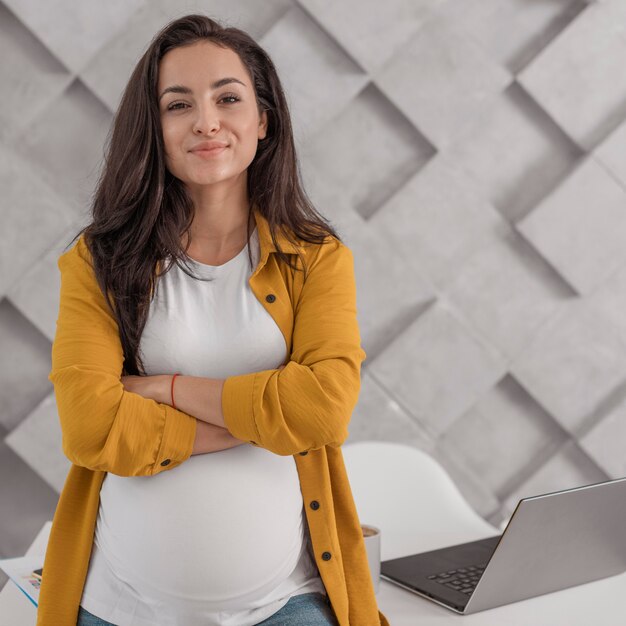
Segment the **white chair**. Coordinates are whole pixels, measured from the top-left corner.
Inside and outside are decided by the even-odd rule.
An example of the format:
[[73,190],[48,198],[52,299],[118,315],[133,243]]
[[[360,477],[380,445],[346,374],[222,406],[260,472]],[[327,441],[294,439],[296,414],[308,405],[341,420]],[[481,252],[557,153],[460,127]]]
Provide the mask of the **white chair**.
[[345,464],[361,524],[375,526],[381,530],[381,561],[501,534],[501,531],[489,524],[472,509],[442,466],[425,452],[407,445],[389,442],[364,441],[344,445],[342,449]]

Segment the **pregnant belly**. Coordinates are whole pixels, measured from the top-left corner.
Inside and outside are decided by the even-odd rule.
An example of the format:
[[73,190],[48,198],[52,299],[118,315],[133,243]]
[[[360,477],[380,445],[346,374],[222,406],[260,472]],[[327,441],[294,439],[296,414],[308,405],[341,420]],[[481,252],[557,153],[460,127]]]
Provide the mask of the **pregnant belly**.
[[226,606],[227,601],[262,597],[288,576],[296,566],[303,539],[303,502],[294,458],[275,455],[262,448],[243,445],[216,453],[193,456],[181,465],[151,477],[121,477],[107,473],[100,494],[100,507],[95,539],[99,549],[118,577],[144,593],[168,597],[172,599],[214,601]]

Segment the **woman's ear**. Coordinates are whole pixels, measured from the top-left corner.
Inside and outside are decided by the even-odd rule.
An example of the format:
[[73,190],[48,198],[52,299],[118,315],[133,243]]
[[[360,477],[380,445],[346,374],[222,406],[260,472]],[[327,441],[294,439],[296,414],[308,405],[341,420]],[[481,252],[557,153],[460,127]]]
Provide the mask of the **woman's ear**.
[[267,114],[266,110],[263,110],[260,117],[259,123],[258,140],[265,139],[267,133]]

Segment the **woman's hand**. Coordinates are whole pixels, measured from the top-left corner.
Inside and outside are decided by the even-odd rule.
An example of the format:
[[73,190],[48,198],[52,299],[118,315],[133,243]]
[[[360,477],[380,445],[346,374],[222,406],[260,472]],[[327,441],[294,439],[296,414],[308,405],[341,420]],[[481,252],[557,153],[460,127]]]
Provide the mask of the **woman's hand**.
[[171,380],[171,375],[165,375],[141,376],[133,375],[129,375],[120,377],[125,390],[141,395],[145,398],[152,399],[160,403],[169,403],[169,389],[168,385]]
[[[192,455],[208,453],[219,451],[247,443],[234,437],[227,429],[197,419],[196,433],[192,451]],[[146,376],[128,375],[120,377],[125,390],[138,394],[146,398],[152,399],[160,403],[170,404],[170,388],[172,375],[162,375]],[[285,368],[285,364],[276,368],[280,371]]]
[[[127,375],[120,378],[126,391],[136,393],[146,398],[152,399],[160,403],[171,404],[171,383],[172,375],[159,375],[147,376]],[[286,366],[281,365],[276,369],[281,370]]]

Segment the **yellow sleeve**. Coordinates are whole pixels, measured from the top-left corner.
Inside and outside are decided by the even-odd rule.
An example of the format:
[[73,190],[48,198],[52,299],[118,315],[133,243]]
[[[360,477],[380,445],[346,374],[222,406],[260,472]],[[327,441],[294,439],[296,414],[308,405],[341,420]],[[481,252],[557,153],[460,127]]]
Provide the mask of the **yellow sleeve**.
[[361,347],[357,315],[353,254],[348,247],[333,238],[332,242],[320,245],[304,282],[295,313],[291,359],[282,370],[274,369],[227,377],[224,383],[222,394],[222,410],[226,427],[237,438],[254,443],[278,455],[286,456],[327,446],[340,447],[348,435],[348,425],[359,396],[361,363],[367,355]]
[[123,476],[147,476],[174,468],[191,456],[196,430],[196,418],[166,405],[125,390],[121,381],[123,354],[117,322],[108,307],[95,277],[88,248],[81,237],[74,247],[60,256],[57,263],[61,273],[60,305],[52,351],[52,368],[48,378],[53,384],[62,433],[63,452],[72,463],[93,470],[100,470]]

